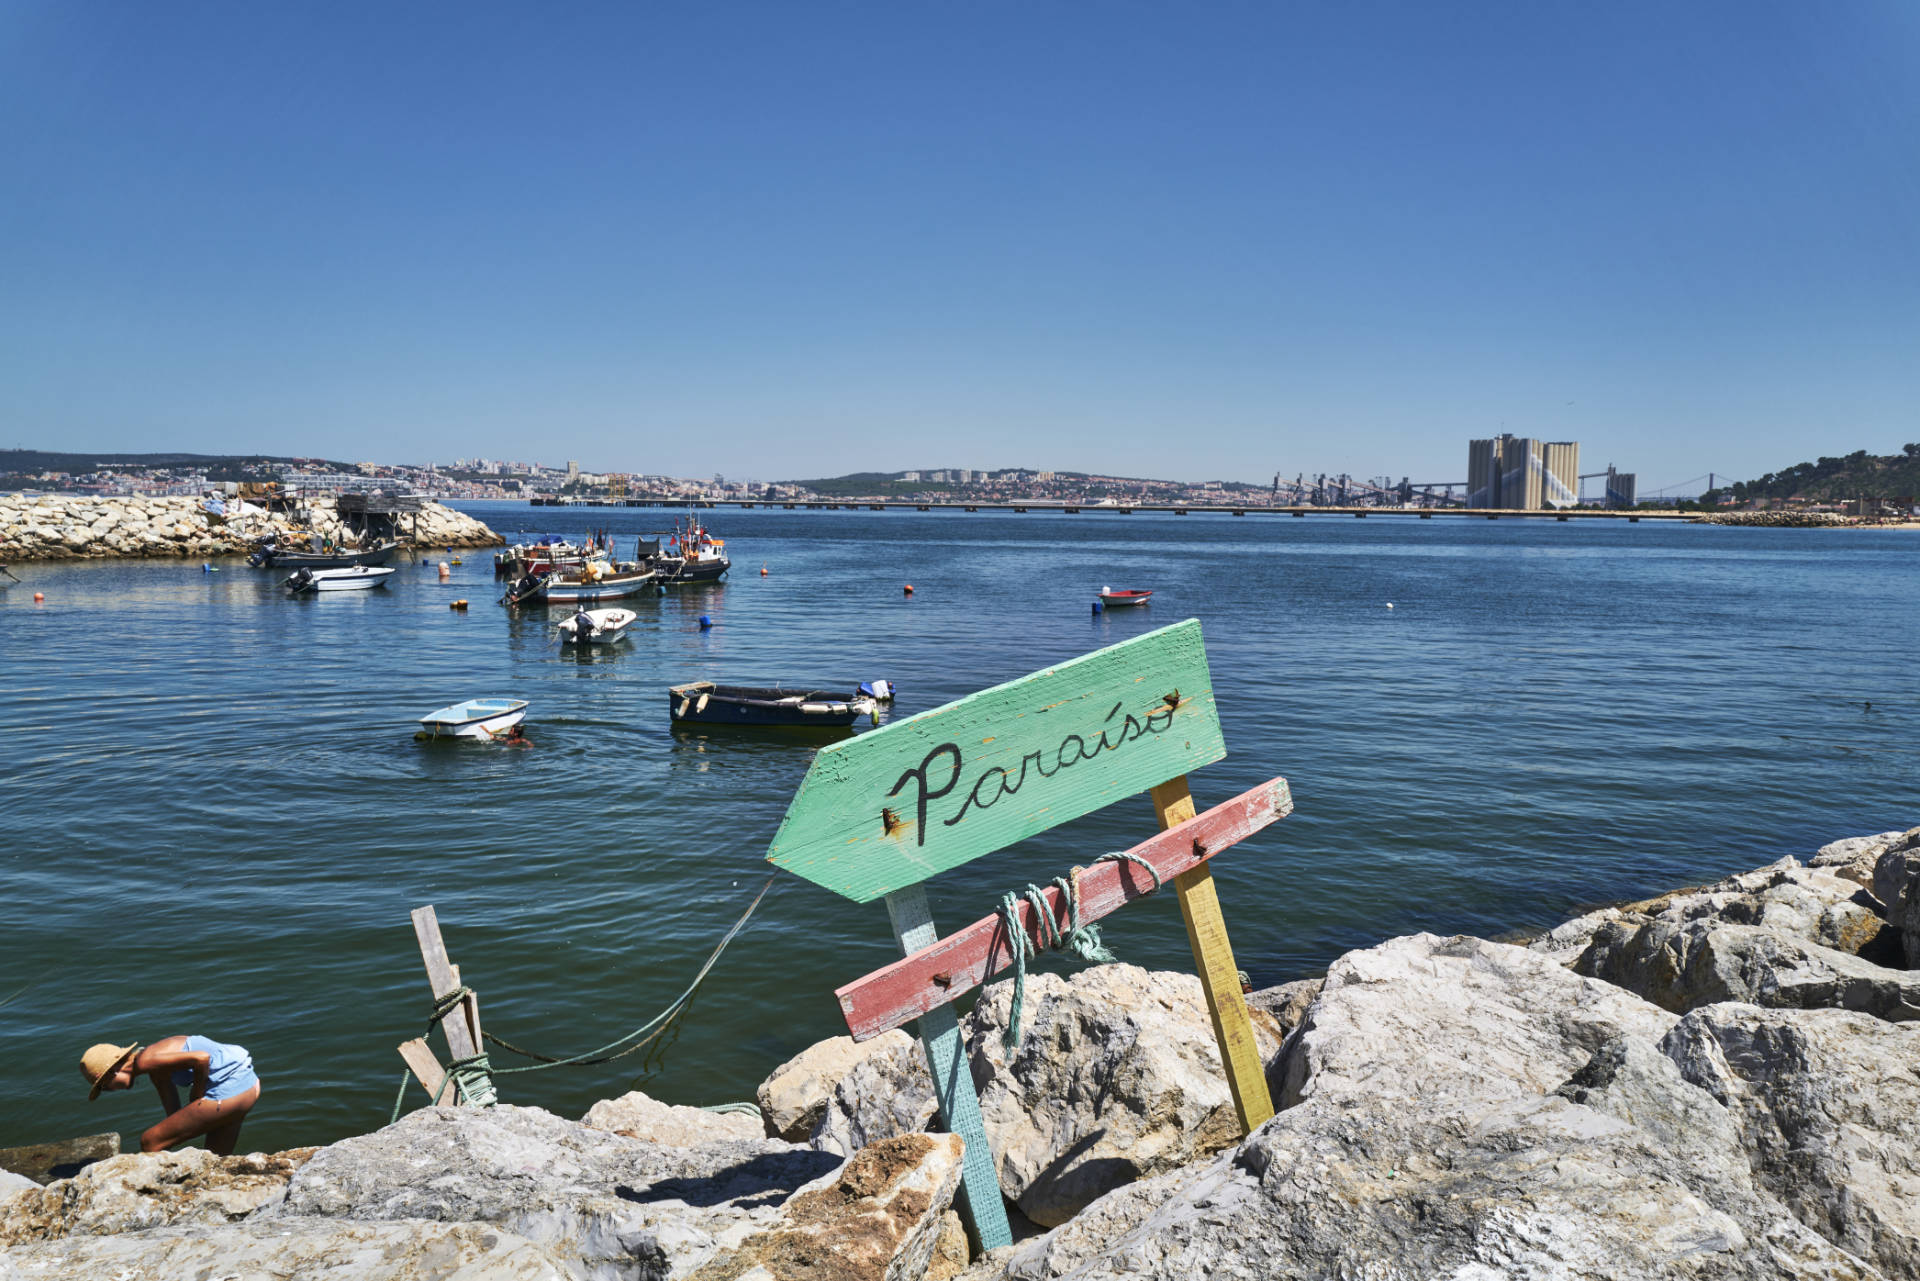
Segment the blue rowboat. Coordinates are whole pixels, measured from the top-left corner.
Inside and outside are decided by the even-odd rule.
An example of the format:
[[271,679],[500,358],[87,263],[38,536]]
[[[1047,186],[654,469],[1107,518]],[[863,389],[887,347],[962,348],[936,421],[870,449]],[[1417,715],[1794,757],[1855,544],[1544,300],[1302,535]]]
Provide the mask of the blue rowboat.
[[875,715],[877,704],[873,698],[861,695],[775,687],[746,687],[722,685],[701,681],[669,688],[670,715],[674,725],[735,726],[762,728],[847,728],[861,717]]

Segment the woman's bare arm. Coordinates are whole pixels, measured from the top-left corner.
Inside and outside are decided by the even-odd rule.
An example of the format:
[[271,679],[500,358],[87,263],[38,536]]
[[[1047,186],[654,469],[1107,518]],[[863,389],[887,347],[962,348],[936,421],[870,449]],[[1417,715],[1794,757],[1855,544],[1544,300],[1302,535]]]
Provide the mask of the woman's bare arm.
[[148,1073],[154,1079],[164,1104],[170,1100],[169,1114],[180,1106],[171,1079],[172,1072],[188,1068],[194,1075],[189,1101],[201,1099],[210,1087],[210,1054],[185,1050],[185,1036],[173,1036],[160,1040],[142,1049],[130,1065],[137,1071]]

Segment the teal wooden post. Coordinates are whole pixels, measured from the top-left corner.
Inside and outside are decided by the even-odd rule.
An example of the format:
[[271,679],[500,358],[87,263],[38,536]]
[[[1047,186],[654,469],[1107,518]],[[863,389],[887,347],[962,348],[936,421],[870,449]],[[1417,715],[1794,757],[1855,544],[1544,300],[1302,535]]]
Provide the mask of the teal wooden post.
[[[959,1209],[977,1252],[1012,1243],[1011,1233],[967,1057],[952,1005],[942,1005],[917,1019],[917,1028],[933,1079],[940,1121],[947,1131],[961,1136],[966,1144]],[[938,941],[923,888],[917,883],[886,895],[885,903],[903,955],[910,955]]]

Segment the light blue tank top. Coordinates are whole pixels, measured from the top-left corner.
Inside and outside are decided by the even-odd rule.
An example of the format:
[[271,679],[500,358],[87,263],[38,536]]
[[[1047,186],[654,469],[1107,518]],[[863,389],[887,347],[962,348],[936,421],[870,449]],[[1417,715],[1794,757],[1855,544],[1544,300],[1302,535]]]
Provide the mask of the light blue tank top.
[[[202,1036],[192,1035],[185,1038],[185,1049],[190,1052],[204,1052],[210,1056],[210,1084],[206,1098],[218,1101],[244,1093],[258,1081],[249,1053],[242,1047],[215,1042]],[[176,1089],[190,1090],[195,1078],[192,1069],[178,1069],[171,1076]]]

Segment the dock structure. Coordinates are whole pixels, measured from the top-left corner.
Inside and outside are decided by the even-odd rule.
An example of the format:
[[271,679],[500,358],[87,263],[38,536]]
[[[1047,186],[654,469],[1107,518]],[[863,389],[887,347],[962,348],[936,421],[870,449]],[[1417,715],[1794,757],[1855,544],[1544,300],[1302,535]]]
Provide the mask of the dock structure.
[[[1261,506],[1182,503],[1072,503],[1039,500],[943,501],[852,499],[707,499],[692,500],[699,507],[769,508],[884,512],[888,510],[1039,513],[1132,515],[1138,513],[1231,515],[1235,516],[1343,516],[1352,518],[1385,517],[1557,520],[1692,521],[1698,514],[1690,512],[1596,508],[1541,509],[1365,506]],[[554,501],[537,498],[530,500],[532,505],[570,506],[685,507],[688,499],[629,497],[619,502],[601,499]]]

